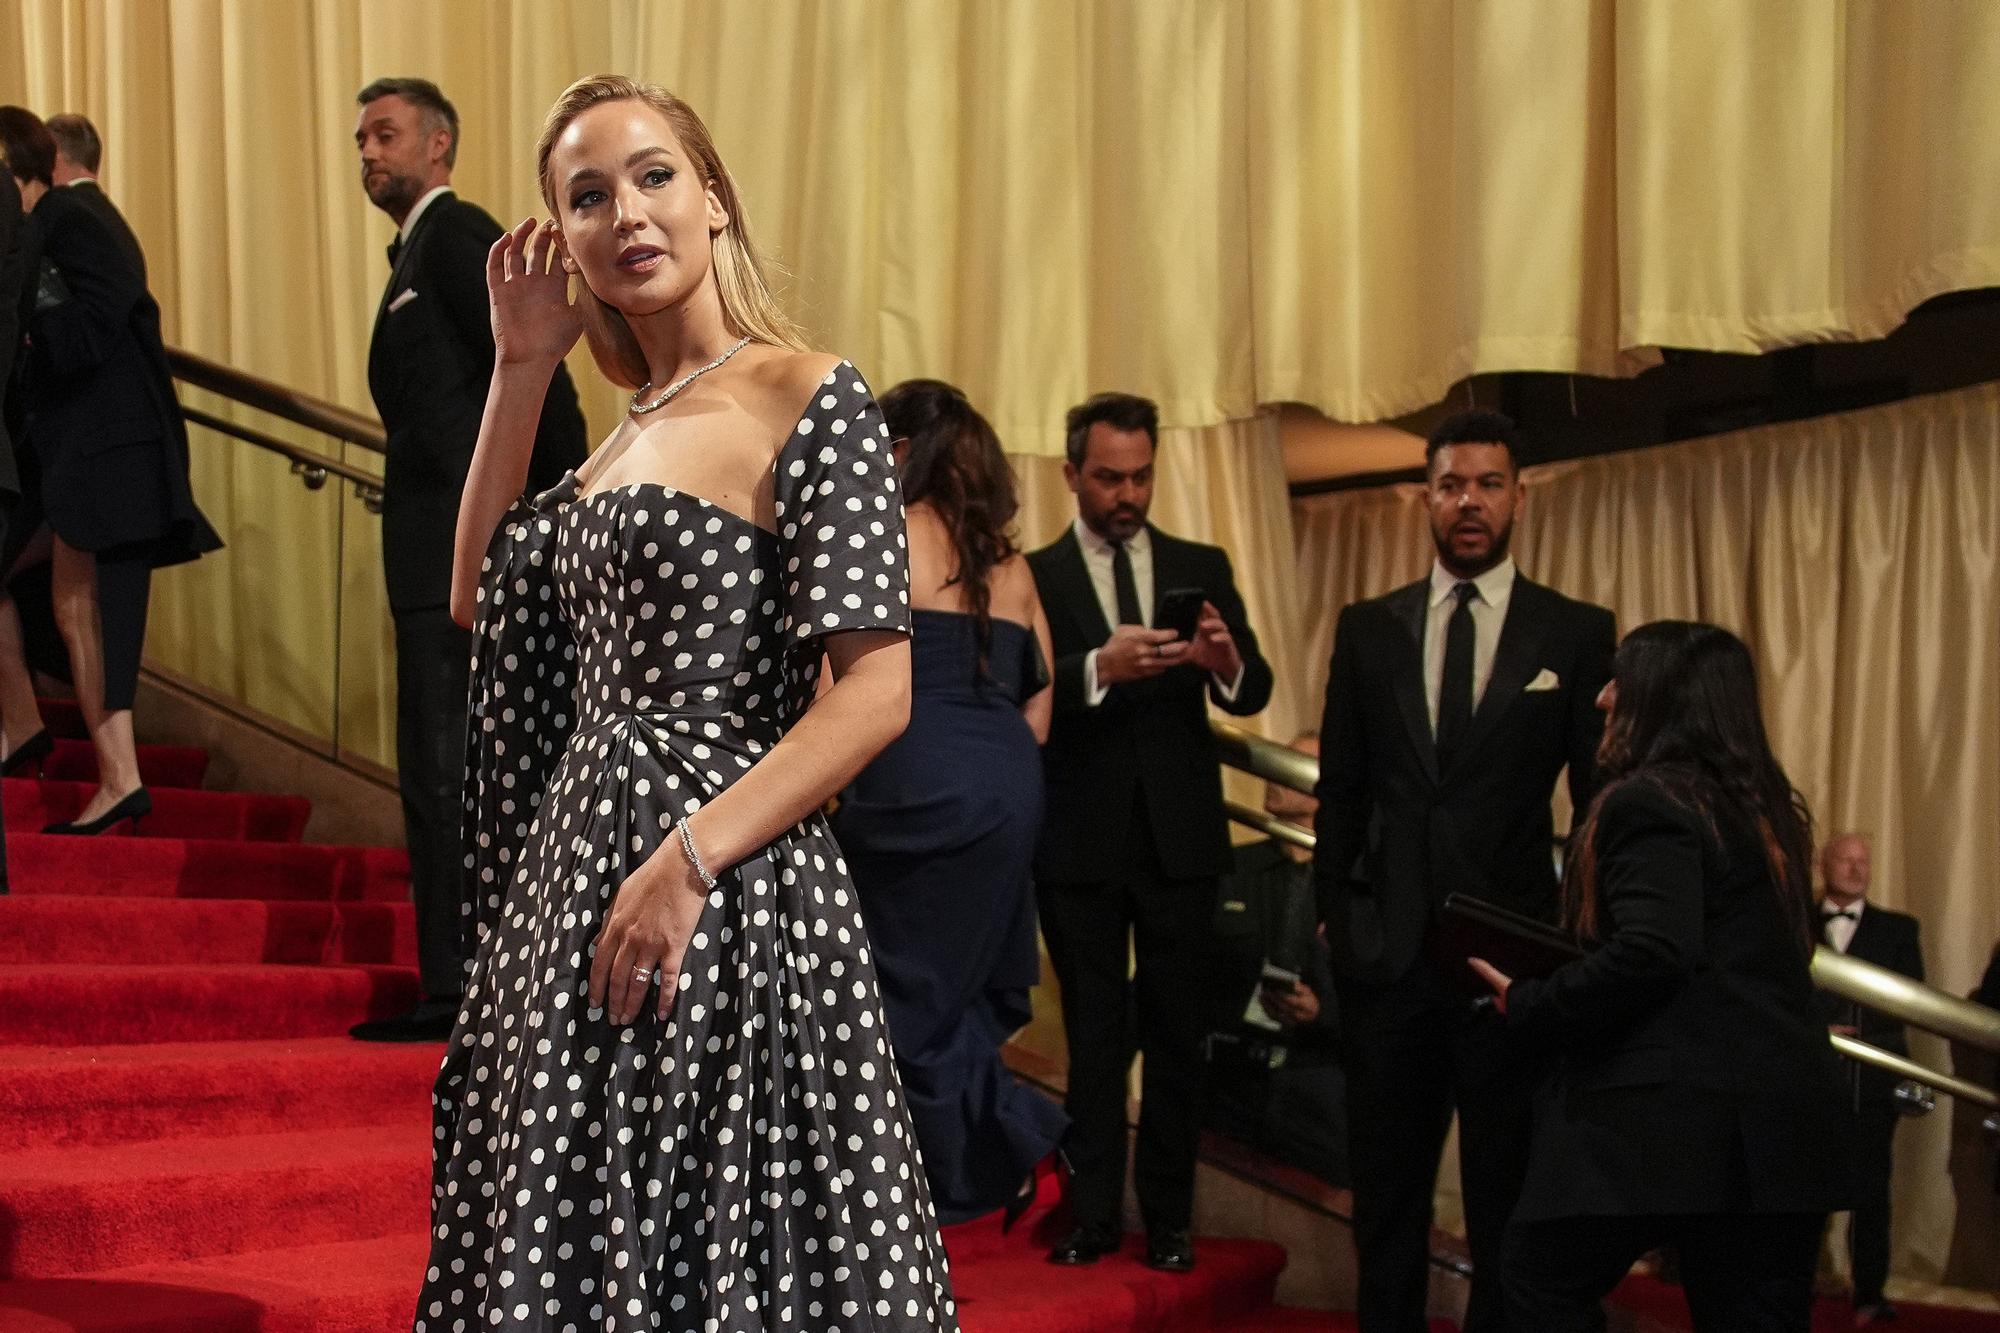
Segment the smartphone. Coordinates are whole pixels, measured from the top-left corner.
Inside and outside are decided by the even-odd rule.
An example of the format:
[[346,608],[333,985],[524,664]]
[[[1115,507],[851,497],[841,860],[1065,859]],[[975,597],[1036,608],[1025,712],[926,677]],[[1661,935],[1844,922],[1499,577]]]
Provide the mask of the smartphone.
[[1203,606],[1207,598],[1204,590],[1196,588],[1178,588],[1164,592],[1159,601],[1155,628],[1173,630],[1182,640],[1191,641],[1195,634]]

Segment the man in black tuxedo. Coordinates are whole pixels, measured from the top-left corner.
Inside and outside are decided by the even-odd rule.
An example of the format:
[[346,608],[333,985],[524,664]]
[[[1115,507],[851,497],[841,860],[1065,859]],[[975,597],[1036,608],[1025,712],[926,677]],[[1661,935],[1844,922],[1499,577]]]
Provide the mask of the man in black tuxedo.
[[[20,492],[11,425],[11,388],[21,341],[21,306],[27,275],[25,215],[20,191],[11,181],[0,185],[0,549],[5,548],[7,524]],[[8,892],[5,852],[4,829],[0,827],[0,895]]]
[[1426,1328],[1427,1258],[1436,1176],[1454,1105],[1459,1115],[1461,1176],[1474,1273],[1466,1333],[1490,1333],[1505,1326],[1499,1271],[1506,1224],[1526,1169],[1532,1072],[1512,1053],[1496,1016],[1474,1008],[1463,962],[1436,961],[1427,953],[1437,909],[1450,892],[1469,894],[1551,923],[1559,911],[1550,800],[1565,766],[1575,808],[1587,805],[1603,723],[1594,701],[1609,679],[1616,627],[1610,611],[1569,599],[1518,574],[1508,550],[1521,490],[1512,422],[1496,412],[1466,412],[1444,421],[1428,442],[1426,494],[1437,561],[1426,579],[1344,609],[1338,620],[1323,717],[1315,875],[1341,997],[1359,1273],[1357,1312],[1363,1333],[1417,1333]]
[[[1059,540],[1028,557],[1052,629],[1056,711],[1044,753],[1046,813],[1035,862],[1043,930],[1060,985],[1069,1063],[1067,1098],[1075,1232],[1049,1254],[1056,1264],[1087,1264],[1118,1247],[1126,1161],[1126,1082],[1135,1043],[1145,1056],[1135,1180],[1148,1237],[1148,1263],[1181,1272],[1194,1264],[1189,1232],[1200,1112],[1202,1009],[1195,999],[1220,876],[1231,864],[1217,755],[1207,724],[1207,701],[1239,716],[1260,711],[1269,699],[1273,678],[1247,622],[1226,552],[1168,536],[1148,525],[1157,443],[1157,410],[1149,400],[1126,394],[1100,394],[1068,413],[1065,477],[1077,500],[1078,518]],[[1197,590],[1201,609],[1191,639],[1157,624],[1170,592]]]
[[[1899,1076],[1874,1066],[1851,1061],[1846,1062],[1854,1130],[1855,1197],[1849,1220],[1848,1242],[1856,1319],[1863,1324],[1894,1318],[1894,1310],[1883,1296],[1890,1256],[1891,1186],[1894,1135],[1900,1118],[1895,1097]],[[1849,832],[1830,839],[1820,853],[1824,892],[1820,906],[1822,944],[1836,951],[1922,982],[1924,971],[1917,918],[1867,902],[1871,878],[1871,849],[1865,837]],[[1826,994],[1827,1016],[1832,1028],[1904,1057],[1909,1054],[1904,1024],[1880,1012]]]
[[111,230],[120,250],[137,267],[142,283],[146,277],[146,265],[143,250],[134,232],[120,210],[104,191],[98,179],[103,155],[102,139],[94,126],[84,115],[65,113],[50,118],[46,123],[55,140],[57,152],[51,181],[55,187],[70,189]]
[[[457,510],[477,437],[494,359],[485,276],[486,253],[503,230],[487,213],[454,195],[449,182],[459,137],[457,113],[433,83],[419,79],[382,79],[362,90],[356,135],[364,187],[371,201],[399,224],[399,237],[389,246],[390,277],[378,311],[369,357],[369,385],[387,434],[382,527],[384,566],[396,637],[398,762],[416,911],[420,970],[425,997],[409,1015],[358,1025],[352,1034],[366,1040],[434,1040],[448,1036],[461,998],[465,960],[460,921],[461,835],[471,640],[448,610]],[[530,471],[531,490],[550,486],[586,457],[584,427],[573,384],[559,366],[545,401]]]

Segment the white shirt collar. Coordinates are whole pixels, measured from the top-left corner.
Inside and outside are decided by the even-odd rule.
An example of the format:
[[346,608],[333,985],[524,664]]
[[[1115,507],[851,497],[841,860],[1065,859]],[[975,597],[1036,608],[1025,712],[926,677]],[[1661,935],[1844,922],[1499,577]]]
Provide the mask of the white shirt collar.
[[[1490,606],[1499,607],[1508,602],[1518,571],[1510,555],[1493,567],[1471,580],[1479,593],[1480,599]],[[1449,599],[1453,589],[1463,580],[1451,573],[1439,562],[1434,561],[1430,582],[1429,605],[1434,607]]]
[[[1078,540],[1086,554],[1110,559],[1113,553],[1111,543],[1091,528],[1078,516],[1073,522],[1073,528]],[[1124,544],[1127,551],[1136,558],[1150,551],[1149,529],[1144,525]]]
[[398,232],[399,239],[406,240],[427,208],[440,196],[454,192],[451,185],[445,184],[434,187],[426,193],[414,204]]

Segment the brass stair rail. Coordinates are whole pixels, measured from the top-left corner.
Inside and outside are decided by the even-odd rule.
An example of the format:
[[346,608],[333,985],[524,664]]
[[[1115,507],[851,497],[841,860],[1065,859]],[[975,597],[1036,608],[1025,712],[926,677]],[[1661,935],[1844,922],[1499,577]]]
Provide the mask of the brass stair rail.
[[186,350],[169,346],[166,354],[175,379],[321,433],[379,453],[386,453],[386,434],[375,419]]
[[[1813,980],[1819,988],[1926,1031],[1991,1052],[2000,1052],[2000,1012],[1822,946],[1816,948],[1811,964]],[[1222,763],[1302,793],[1312,794],[1318,779],[1318,765],[1314,758],[1225,722],[1210,720]],[[2000,1093],[1850,1037],[1834,1035],[1831,1043],[1844,1054],[1991,1110],[2000,1110]],[[1303,848],[1316,845],[1312,832],[1272,818],[1265,812],[1232,800],[1224,803],[1232,819]]]
[[[187,351],[170,347],[166,350],[172,374],[180,382],[381,456],[386,450],[386,435],[377,421],[340,406]],[[185,404],[182,415],[191,423],[222,433],[288,459],[293,472],[309,490],[321,490],[332,476],[350,484],[369,512],[380,514],[383,500],[382,477],[332,456],[288,442],[265,432]]]

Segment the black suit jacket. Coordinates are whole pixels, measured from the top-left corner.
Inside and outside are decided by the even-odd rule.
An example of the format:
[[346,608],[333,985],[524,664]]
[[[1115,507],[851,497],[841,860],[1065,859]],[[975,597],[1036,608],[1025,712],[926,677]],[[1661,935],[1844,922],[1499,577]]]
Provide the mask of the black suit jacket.
[[[383,508],[383,560],[391,610],[398,612],[441,607],[449,603],[456,517],[487,397],[494,356],[485,272],[486,254],[503,229],[480,208],[449,193],[431,202],[399,249],[378,311],[369,356],[369,386],[387,435]],[[558,367],[545,399],[530,469],[530,492],[545,489],[582,462],[588,449],[575,390],[565,368]]]
[[1849,1122],[1840,1075],[1809,973],[1807,946],[1781,912],[1761,844],[1753,832],[1722,817],[1714,825],[1641,775],[1606,792],[1595,828],[1597,947],[1544,980],[1517,980],[1508,993],[1507,1024],[1526,1050],[1556,1052],[1556,1065],[1538,1095],[1529,1171],[1515,1221],[1598,1215],[1725,1212],[1818,1212],[1847,1207]]
[[[1922,982],[1925,977],[1918,920],[1913,916],[1867,902],[1846,954]],[[1822,995],[1823,1009],[1827,1023],[1857,1025],[1858,1039],[1900,1055],[1909,1056],[1906,1028],[1901,1022],[1878,1011],[1831,995]],[[1859,1062],[1848,1062],[1851,1091],[1857,1101],[1890,1101],[1900,1079],[1896,1074]]]
[[1107,641],[1112,631],[1098,600],[1074,529],[1028,557],[1051,628],[1054,657],[1054,718],[1043,753],[1047,810],[1036,857],[1037,877],[1045,883],[1083,883],[1111,879],[1122,858],[1131,819],[1142,803],[1157,852],[1168,874],[1191,877],[1218,875],[1230,868],[1230,849],[1217,753],[1207,722],[1208,699],[1232,714],[1247,715],[1266,707],[1273,677],[1247,621],[1227,554],[1217,547],[1180,540],[1150,528],[1155,605],[1165,592],[1179,588],[1201,588],[1229,626],[1246,667],[1234,702],[1212,691],[1209,674],[1191,666],[1174,668],[1151,680],[1114,685],[1095,708],[1086,703],[1084,658]]
[[148,282],[145,257],[142,246],[122,213],[94,179],[82,179],[61,187],[81,202],[106,225],[123,253],[138,272],[142,285]]
[[18,404],[13,401],[12,385],[21,348],[23,286],[25,282],[27,250],[25,219],[18,191],[0,188],[0,495],[18,495],[19,481],[12,436]]
[[[1587,808],[1602,722],[1594,701],[1610,675],[1616,623],[1610,611],[1562,596],[1517,574],[1486,689],[1450,766],[1440,772],[1429,719],[1422,654],[1429,579],[1345,608],[1338,620],[1322,722],[1316,869],[1322,912],[1337,970],[1348,980],[1382,984],[1402,976],[1419,956],[1437,908],[1449,892],[1464,892],[1549,922],[1559,908],[1550,800],[1557,775],[1567,766],[1574,808]],[[1545,671],[1554,674],[1555,688],[1528,690]]]
[[85,550],[147,542],[155,565],[190,559],[221,544],[195,505],[188,482],[188,441],[160,335],[160,310],[109,227],[72,188],[46,192],[29,218],[26,284],[37,288],[45,266],[59,272],[63,300],[36,304],[28,321],[29,346],[21,381],[24,437],[39,466],[42,503],[55,530]]

